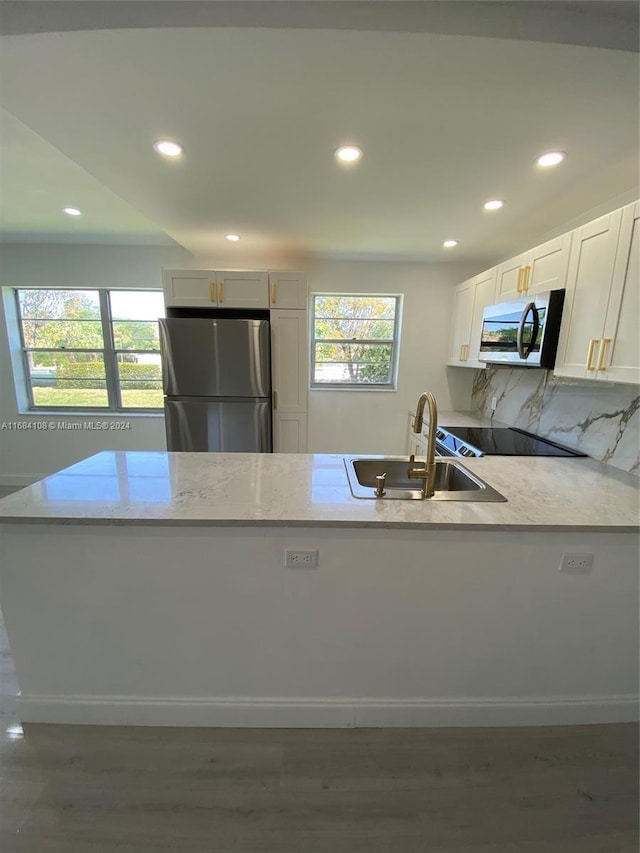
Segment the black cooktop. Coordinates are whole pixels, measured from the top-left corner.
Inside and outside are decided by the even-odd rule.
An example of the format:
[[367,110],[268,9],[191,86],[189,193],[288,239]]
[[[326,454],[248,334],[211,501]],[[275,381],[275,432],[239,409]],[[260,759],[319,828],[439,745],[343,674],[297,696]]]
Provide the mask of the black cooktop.
[[533,456],[581,457],[587,455],[582,453],[569,449],[543,438],[538,437],[516,428],[490,427],[445,427],[439,428],[447,435],[444,440],[438,436],[439,440],[452,451],[458,455],[477,455],[470,453],[459,453],[463,445],[457,442],[463,442],[472,449],[476,448],[486,455]]

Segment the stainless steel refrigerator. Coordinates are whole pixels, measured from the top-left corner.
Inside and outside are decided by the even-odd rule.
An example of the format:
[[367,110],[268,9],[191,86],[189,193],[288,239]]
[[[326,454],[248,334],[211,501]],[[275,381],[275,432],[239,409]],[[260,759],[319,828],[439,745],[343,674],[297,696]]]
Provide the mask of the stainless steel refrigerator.
[[268,452],[272,451],[272,431],[269,321],[262,319],[174,318],[160,319],[160,346],[162,358],[165,422],[168,451]]

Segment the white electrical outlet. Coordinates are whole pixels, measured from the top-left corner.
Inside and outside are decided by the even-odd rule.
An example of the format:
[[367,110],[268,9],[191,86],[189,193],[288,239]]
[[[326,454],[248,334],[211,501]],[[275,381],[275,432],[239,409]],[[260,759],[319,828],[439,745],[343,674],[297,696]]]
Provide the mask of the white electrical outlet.
[[318,549],[306,550],[293,550],[287,549],[285,552],[285,566],[292,568],[316,568],[318,565]]
[[594,559],[594,555],[590,554],[563,554],[558,571],[572,573],[589,573],[593,567]]
[[493,396],[491,400],[491,411],[493,412],[496,410],[497,406],[497,397]]

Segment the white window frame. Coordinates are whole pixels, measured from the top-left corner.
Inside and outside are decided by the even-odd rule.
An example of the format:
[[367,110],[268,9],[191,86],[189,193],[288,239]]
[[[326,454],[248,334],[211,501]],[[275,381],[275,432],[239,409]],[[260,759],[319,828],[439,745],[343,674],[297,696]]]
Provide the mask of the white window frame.
[[[310,389],[315,390],[376,391],[396,391],[397,387],[402,309],[402,294],[392,293],[350,292],[330,292],[325,291],[311,293],[310,330]],[[315,337],[316,298],[331,298],[340,297],[365,298],[373,299],[384,298],[395,298],[395,306],[393,338],[384,340],[376,339],[354,339],[353,343],[372,344],[389,344],[391,348],[390,369],[390,381],[383,383],[379,382],[357,383],[344,381],[330,382],[320,382],[314,381],[316,362],[316,345],[326,343],[345,343],[344,339],[323,339]]]
[[[16,376],[16,383],[21,373],[23,390],[26,395],[28,413],[57,412],[65,414],[149,414],[158,415],[163,414],[163,407],[129,407],[122,404],[121,387],[118,368],[118,355],[122,353],[133,354],[160,354],[160,349],[119,349],[115,346],[109,294],[126,292],[157,293],[162,294],[162,289],[129,287],[117,288],[76,287],[30,287],[12,287],[17,332],[19,337],[22,369]],[[24,338],[23,322],[19,297],[19,292],[29,290],[35,291],[54,290],[92,292],[98,295],[103,343],[103,348],[93,348],[89,349],[75,348],[27,347]],[[108,402],[107,406],[89,406],[37,405],[34,400],[28,357],[28,352],[95,352],[103,355],[105,370],[105,382]]]

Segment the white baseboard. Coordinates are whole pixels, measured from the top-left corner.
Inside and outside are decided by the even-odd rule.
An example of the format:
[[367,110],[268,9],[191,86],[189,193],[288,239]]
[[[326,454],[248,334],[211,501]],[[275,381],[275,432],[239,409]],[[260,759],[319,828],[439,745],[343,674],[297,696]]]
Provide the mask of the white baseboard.
[[22,722],[107,725],[298,728],[403,727],[479,727],[621,723],[638,721],[638,697],[630,695],[594,697],[508,698],[420,700],[354,699],[231,698],[227,699],[193,698],[188,699],[98,696],[47,696],[19,695],[18,712]]
[[0,473],[0,487],[22,487],[30,485],[48,476],[47,474],[4,474]]

